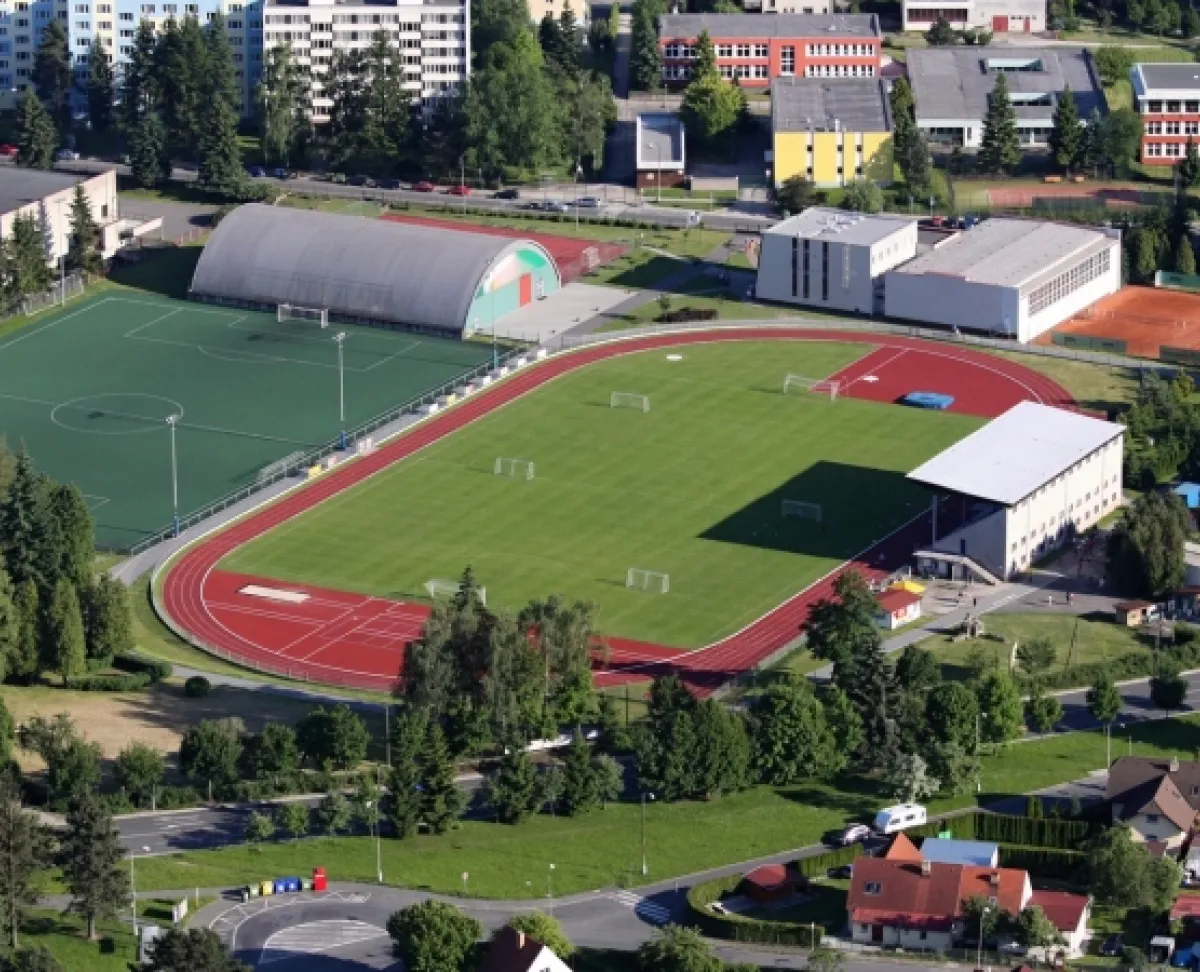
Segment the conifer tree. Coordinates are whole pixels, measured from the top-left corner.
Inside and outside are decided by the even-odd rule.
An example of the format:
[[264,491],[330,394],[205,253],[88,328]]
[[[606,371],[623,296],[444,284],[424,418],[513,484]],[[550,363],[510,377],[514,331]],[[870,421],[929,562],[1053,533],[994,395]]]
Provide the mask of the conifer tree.
[[129,883],[124,864],[124,851],[110,813],[95,794],[87,793],[74,802],[66,817],[67,826],[61,842],[60,861],[64,882],[73,896],[68,910],[85,918],[88,940],[96,939],[96,920],[115,918],[129,893]]
[[58,134],[54,124],[38,97],[28,88],[20,101],[18,110],[17,153],[16,160],[18,165],[30,168],[47,170],[51,168],[58,140]]
[[1065,86],[1056,106],[1053,116],[1053,125],[1049,138],[1049,147],[1056,164],[1068,173],[1079,163],[1084,145],[1085,134],[1083,126],[1079,118],[1077,104],[1069,86]]
[[981,145],[978,155],[979,165],[984,171],[994,173],[1006,173],[1020,162],[1021,154],[1015,112],[1011,103],[1006,75],[1001,71],[997,76],[993,90],[989,98],[989,106],[985,118]]
[[455,781],[455,768],[446,744],[445,737],[440,727],[435,724],[430,726],[420,758],[421,778],[421,818],[433,833],[442,834],[454,828],[464,808],[464,798]]
[[33,77],[37,94],[50,114],[54,124],[64,132],[70,126],[70,97],[73,80],[68,36],[63,21],[54,18],[44,28],[34,56]]
[[71,241],[67,256],[67,271],[73,273],[81,272],[89,274],[97,274],[103,268],[103,260],[98,247],[100,243],[100,230],[93,214],[90,201],[83,189],[83,183],[76,184],[70,212],[70,227]]
[[19,930],[25,913],[37,903],[41,890],[39,875],[49,863],[48,844],[33,814],[23,809],[19,789],[12,780],[5,776],[0,778],[0,920],[11,948],[19,948]]
[[599,782],[591,760],[591,752],[580,731],[576,730],[572,742],[567,750],[563,771],[563,782],[561,800],[567,814],[573,816],[585,813],[600,803]]
[[44,658],[45,668],[58,671],[66,685],[68,677],[84,672],[86,660],[86,644],[81,610],[77,591],[71,582],[63,578],[55,585],[46,615],[46,638]]
[[113,120],[114,104],[114,74],[110,57],[104,44],[96,36],[91,43],[88,53],[88,69],[86,85],[86,95],[89,119],[93,131],[100,133],[106,132],[111,126]]

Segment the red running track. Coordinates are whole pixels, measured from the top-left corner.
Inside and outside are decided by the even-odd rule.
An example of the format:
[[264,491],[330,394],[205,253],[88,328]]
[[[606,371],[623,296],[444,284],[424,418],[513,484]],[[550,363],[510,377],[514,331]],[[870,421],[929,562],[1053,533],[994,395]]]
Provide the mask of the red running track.
[[[1057,383],[1021,365],[985,353],[916,339],[864,333],[777,328],[743,328],[672,334],[613,342],[550,358],[434,417],[370,454],[338,468],[188,549],[168,571],[163,584],[163,605],[171,621],[204,648],[246,666],[295,678],[383,692],[394,686],[407,642],[418,632],[426,610],[416,605],[321,588],[245,577],[216,569],[230,551],[566,372],[616,355],[696,343],[756,340],[823,340],[872,344],[875,349],[836,375],[841,395],[890,402],[915,389],[954,394],[953,410],[992,418],[1023,399],[1071,407],[1071,395]],[[902,567],[925,528],[918,518],[736,633],[699,651],[686,652],[610,637],[607,662],[599,663],[595,681],[602,686],[648,678],[668,671],[678,673],[693,690],[704,695],[795,639],[814,601],[829,595],[837,574],[851,566],[873,576]],[[242,593],[248,583],[300,595],[288,601]]]

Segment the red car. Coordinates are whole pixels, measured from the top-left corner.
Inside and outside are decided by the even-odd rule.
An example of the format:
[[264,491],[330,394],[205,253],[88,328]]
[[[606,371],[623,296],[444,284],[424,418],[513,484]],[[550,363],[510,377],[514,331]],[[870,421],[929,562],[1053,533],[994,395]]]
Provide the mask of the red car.
[[6,144],[0,144],[0,156],[7,157],[12,157],[18,155],[18,148],[13,145],[5,143]]
[[426,181],[421,181],[413,184],[412,187],[412,191],[423,192],[432,192],[436,191],[436,187],[433,184]]
[[452,186],[447,190],[448,194],[456,196],[469,196],[471,193],[471,188],[464,185],[459,185],[457,186]]

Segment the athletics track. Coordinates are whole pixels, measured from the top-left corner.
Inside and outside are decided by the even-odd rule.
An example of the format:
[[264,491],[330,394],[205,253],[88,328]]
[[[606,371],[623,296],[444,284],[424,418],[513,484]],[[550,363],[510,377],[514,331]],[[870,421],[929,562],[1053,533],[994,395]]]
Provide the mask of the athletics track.
[[[550,358],[472,396],[451,410],[436,415],[368,455],[344,465],[187,549],[165,574],[161,603],[175,626],[218,655],[256,669],[299,679],[384,692],[394,686],[406,643],[418,634],[428,609],[421,605],[233,574],[217,569],[218,562],[234,549],[563,373],[615,355],[703,342],[761,340],[829,340],[870,344],[874,349],[832,377],[841,383],[839,394],[890,403],[912,390],[932,390],[955,395],[953,410],[986,417],[996,416],[1023,399],[1071,407],[1071,395],[1057,383],[1019,364],[977,351],[922,340],[867,333],[777,328],[742,328],[704,332],[689,332],[617,341]],[[676,671],[696,693],[707,694],[796,638],[813,602],[829,595],[836,575],[851,566],[869,576],[879,576],[903,565],[928,532],[927,521],[919,517],[738,632],[703,649],[686,653],[664,646],[606,637],[607,659],[597,661],[596,684],[603,687]],[[250,596],[242,591],[249,583],[287,593],[288,600]]]

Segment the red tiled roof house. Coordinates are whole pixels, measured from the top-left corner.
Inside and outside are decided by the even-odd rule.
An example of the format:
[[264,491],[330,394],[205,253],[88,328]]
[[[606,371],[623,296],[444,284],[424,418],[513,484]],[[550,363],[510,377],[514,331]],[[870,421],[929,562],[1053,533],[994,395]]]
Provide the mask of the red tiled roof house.
[[920,618],[921,614],[921,595],[901,589],[891,589],[879,594],[876,598],[879,608],[876,618],[877,623],[886,630],[893,630]]

